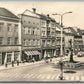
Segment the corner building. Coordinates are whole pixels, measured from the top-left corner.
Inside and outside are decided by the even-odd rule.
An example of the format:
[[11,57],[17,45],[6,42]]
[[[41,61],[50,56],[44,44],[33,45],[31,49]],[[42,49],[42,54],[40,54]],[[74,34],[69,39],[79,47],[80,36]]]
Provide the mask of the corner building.
[[6,63],[9,64],[11,64],[12,61],[16,62],[17,60],[21,61],[20,57],[21,59],[20,55],[21,57],[21,51],[20,53],[21,49],[21,45],[19,39],[19,31],[18,33],[19,29],[19,23],[20,25],[19,20],[19,18],[11,12],[8,10],[4,8],[0,8],[0,65],[2,65]]

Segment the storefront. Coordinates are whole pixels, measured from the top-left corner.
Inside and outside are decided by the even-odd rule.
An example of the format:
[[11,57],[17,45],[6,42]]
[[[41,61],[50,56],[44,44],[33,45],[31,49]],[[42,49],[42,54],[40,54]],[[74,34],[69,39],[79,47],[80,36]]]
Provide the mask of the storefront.
[[19,47],[2,47],[2,50],[0,47],[0,65],[9,64],[13,63],[12,62],[16,63],[18,59],[19,62],[21,62],[21,50],[20,52]]
[[22,60],[24,61],[28,61],[34,59],[36,61],[37,61],[41,59],[41,53],[37,50],[25,50],[27,51],[23,51],[22,56]]

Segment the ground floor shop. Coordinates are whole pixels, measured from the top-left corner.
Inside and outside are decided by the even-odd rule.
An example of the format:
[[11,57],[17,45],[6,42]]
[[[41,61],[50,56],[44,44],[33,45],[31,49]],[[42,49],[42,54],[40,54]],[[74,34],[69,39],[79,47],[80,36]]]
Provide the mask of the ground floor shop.
[[23,51],[22,52],[22,61],[25,62],[37,61],[41,60],[42,57],[41,52],[40,50],[25,50]]
[[[61,50],[61,46],[56,46],[56,55],[57,57],[60,56]],[[63,55],[65,55],[65,49],[64,45],[62,49],[63,51]]]
[[42,58],[48,57],[52,57],[56,56],[56,49],[42,49]]
[[0,47],[0,65],[8,64],[12,64],[12,62],[16,63],[17,61],[21,62],[21,48],[18,46],[8,46],[6,47]]

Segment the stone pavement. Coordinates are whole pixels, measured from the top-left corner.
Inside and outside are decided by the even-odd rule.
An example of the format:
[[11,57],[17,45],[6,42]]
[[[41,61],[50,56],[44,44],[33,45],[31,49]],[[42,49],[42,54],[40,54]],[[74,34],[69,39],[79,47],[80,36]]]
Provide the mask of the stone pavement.
[[16,65],[18,64],[14,64],[14,67],[12,67],[12,64],[7,65],[7,67],[5,67],[5,65],[0,66],[0,70],[4,70],[9,69],[16,68],[24,66],[37,64],[42,63],[45,61],[43,60],[39,61],[32,63],[34,62],[29,63],[25,62],[26,63],[19,63],[19,66]]

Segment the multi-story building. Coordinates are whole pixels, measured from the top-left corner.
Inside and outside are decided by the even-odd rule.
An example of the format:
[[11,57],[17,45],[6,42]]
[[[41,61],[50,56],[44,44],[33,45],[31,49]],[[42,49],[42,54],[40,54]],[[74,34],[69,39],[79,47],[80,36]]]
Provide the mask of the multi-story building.
[[[60,25],[59,28],[57,25],[58,25],[60,24],[57,24],[56,26],[56,56],[60,56],[61,52],[61,31],[60,28],[61,30]],[[63,39],[62,43],[63,55],[65,55],[65,42],[64,31],[62,36],[63,36],[62,40]]]
[[20,40],[19,34],[20,36],[20,32],[18,32],[20,28],[19,27],[20,22],[19,24],[19,18],[11,12],[8,10],[4,8],[1,8],[0,6],[0,65],[5,64],[9,64],[13,61],[17,61],[17,60],[21,61],[20,57],[21,55],[20,56],[21,46],[20,41],[19,38]]
[[41,56],[41,52],[40,54],[41,50],[40,35],[40,28],[41,30],[40,25],[40,18],[36,13],[35,15],[35,11],[33,8],[33,11],[27,10],[23,11],[25,12],[19,15],[19,16],[21,20],[21,41],[22,47],[21,45],[22,49],[21,47],[22,51],[22,61],[26,61],[24,60],[28,61],[29,59],[33,59],[33,57],[36,61],[41,59],[42,57]]
[[56,27],[56,23],[55,19],[54,19],[50,17],[48,16],[50,15],[45,16],[47,15],[40,14],[41,26],[41,50],[43,58],[47,56],[49,57],[56,56],[56,39],[55,35],[56,37],[56,31],[55,33]]
[[70,43],[69,41],[71,40],[72,42],[72,47],[74,51],[74,34],[76,33],[73,29],[72,27],[66,27],[68,28],[64,28],[65,40],[65,54],[68,55],[69,54],[70,46],[71,48]]
[[83,51],[83,42],[82,37],[82,33],[80,29],[76,27],[72,28],[76,31],[76,34],[74,36],[74,52],[76,55],[79,51]]
[[83,44],[82,37],[82,33],[80,29],[76,27],[67,27],[69,28],[64,28],[65,34],[65,52],[67,52],[68,54],[70,44],[69,41],[72,40],[72,46],[74,54],[77,54],[78,52],[83,50]]

